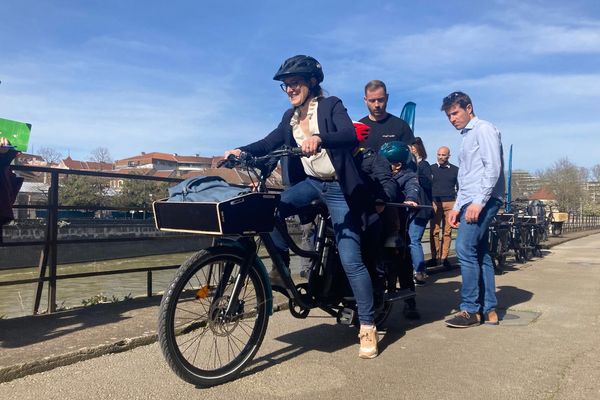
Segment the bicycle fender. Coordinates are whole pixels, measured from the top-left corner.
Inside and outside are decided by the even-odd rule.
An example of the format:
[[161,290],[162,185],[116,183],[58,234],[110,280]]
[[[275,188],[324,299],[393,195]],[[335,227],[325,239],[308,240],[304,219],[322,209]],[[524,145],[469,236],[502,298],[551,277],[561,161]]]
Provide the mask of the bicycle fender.
[[[255,258],[254,263],[258,270],[265,285],[267,308],[268,315],[273,315],[273,293],[271,285],[269,276],[266,267],[260,258],[256,254]],[[242,257],[247,250],[241,243],[235,240],[231,239],[219,239],[216,247],[223,247],[232,248],[239,252]]]

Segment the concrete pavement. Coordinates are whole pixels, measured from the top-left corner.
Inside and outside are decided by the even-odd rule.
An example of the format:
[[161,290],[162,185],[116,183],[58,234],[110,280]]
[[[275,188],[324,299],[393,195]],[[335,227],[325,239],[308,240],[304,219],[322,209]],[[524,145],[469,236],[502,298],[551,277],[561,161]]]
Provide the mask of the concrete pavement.
[[[600,235],[596,234],[552,248],[543,259],[512,267],[506,274],[497,277],[498,296],[504,319],[499,327],[484,326],[462,330],[446,328],[442,321],[457,306],[460,278],[457,270],[432,274],[427,286],[418,289],[418,304],[424,318],[415,322],[403,320],[398,306],[390,320],[388,330],[381,338],[381,356],[371,361],[358,360],[355,332],[316,312],[306,320],[295,320],[286,312],[276,313],[271,321],[261,350],[242,378],[232,383],[201,391],[203,398],[223,398],[227,396],[250,398],[278,397],[317,398],[472,398],[503,399],[507,398],[588,399],[600,398],[600,263],[597,259]],[[103,305],[51,315],[0,320],[0,379],[4,381],[104,354],[119,352],[154,341],[158,299],[140,299],[129,302]],[[179,380],[167,367],[156,344],[126,352],[98,358],[0,384],[0,398],[179,398],[186,395],[200,395],[197,389]]]

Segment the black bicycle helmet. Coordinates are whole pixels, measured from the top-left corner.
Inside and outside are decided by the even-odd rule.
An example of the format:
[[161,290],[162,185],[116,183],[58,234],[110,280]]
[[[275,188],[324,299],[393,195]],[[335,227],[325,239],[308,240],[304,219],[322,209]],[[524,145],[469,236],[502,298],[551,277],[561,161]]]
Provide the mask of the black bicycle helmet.
[[379,154],[383,156],[391,163],[395,163],[399,162],[405,165],[407,164],[410,158],[410,152],[407,145],[403,142],[399,141],[391,141],[383,144],[380,149]]
[[273,79],[278,81],[282,81],[288,77],[294,75],[299,75],[304,76],[310,79],[310,78],[314,77],[318,83],[323,82],[324,76],[321,64],[314,58],[306,55],[298,55],[285,60],[284,62],[280,67]]

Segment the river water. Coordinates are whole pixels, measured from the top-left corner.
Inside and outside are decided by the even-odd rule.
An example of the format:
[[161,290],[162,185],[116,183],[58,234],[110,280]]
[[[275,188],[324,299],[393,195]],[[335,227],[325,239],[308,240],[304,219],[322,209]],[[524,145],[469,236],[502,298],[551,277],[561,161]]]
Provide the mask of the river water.
[[[110,302],[113,298],[121,300],[127,296],[140,296],[146,294],[146,272],[132,273],[59,280],[57,284],[57,307],[62,308],[70,308],[82,305],[82,301],[98,295],[106,296]],[[194,252],[186,253],[171,254],[81,263],[58,265],[58,275],[88,272],[94,272],[155,266],[170,265],[180,265]],[[0,317],[10,318],[32,314],[33,305],[37,283],[9,286],[0,286]],[[37,267],[0,271],[0,281],[4,281],[37,278],[39,273]],[[157,271],[153,271],[153,293],[161,292],[167,286],[176,270]],[[45,283],[40,312],[47,308],[47,283]]]
[[[69,279],[57,281],[57,297],[56,301],[58,309],[64,309],[82,306],[84,301],[99,295],[105,296],[109,301],[122,300],[127,297],[146,296],[146,272],[130,273]],[[155,266],[180,265],[195,252],[182,253],[100,261],[92,262],[59,265],[57,275],[61,275],[88,272],[94,272]],[[0,317],[11,318],[32,314],[37,283],[0,287]],[[0,281],[7,281],[25,279],[38,278],[38,267],[9,270],[0,270]],[[171,281],[176,269],[159,271],[152,271],[152,289],[154,294],[162,293]],[[39,312],[47,309],[48,284],[45,282]],[[291,268],[293,272],[299,272],[300,266],[298,257],[292,257]],[[265,260],[265,265],[269,268],[271,263]]]

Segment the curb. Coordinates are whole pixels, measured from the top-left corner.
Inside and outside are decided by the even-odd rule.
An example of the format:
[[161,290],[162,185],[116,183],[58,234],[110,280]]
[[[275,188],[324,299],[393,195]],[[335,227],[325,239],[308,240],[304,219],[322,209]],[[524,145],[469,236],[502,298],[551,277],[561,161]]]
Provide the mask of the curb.
[[[17,364],[0,368],[0,383],[7,382],[27,376],[47,371],[105,355],[123,352],[134,349],[138,347],[152,344],[158,341],[157,334],[153,334],[136,337],[122,339],[112,343],[91,347],[85,347],[75,351],[55,356],[46,357],[40,360]],[[289,309],[288,301],[279,303],[273,305],[273,312],[277,312]]]
[[126,351],[137,347],[154,343],[157,339],[157,334],[132,338],[128,338],[109,344],[83,348],[76,351],[56,356],[46,357],[40,360],[0,368],[0,383],[9,381],[33,374],[43,372],[78,362],[108,354]]

